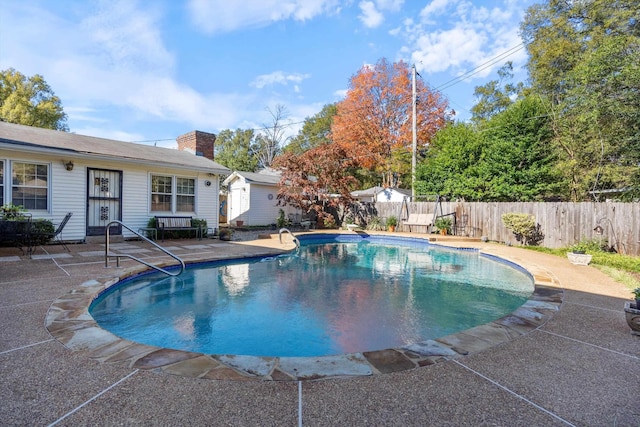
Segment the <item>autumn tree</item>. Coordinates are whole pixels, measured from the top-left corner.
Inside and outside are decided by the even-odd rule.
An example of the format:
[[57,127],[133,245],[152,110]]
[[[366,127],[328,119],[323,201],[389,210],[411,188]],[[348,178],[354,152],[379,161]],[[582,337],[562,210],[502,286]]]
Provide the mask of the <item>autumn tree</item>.
[[[390,186],[394,183],[393,176],[405,176],[396,183],[407,185],[410,180],[412,143],[412,81],[410,68],[405,62],[389,63],[384,57],[374,65],[367,65],[351,78],[347,94],[344,100],[337,104],[337,114],[333,117],[332,138],[346,154],[364,168],[378,174],[384,185]],[[433,90],[421,79],[417,79],[417,141],[419,150],[427,146],[437,130],[446,123],[448,103],[441,94]]]
[[255,140],[255,133],[252,129],[246,130],[237,129],[236,131],[226,130],[219,132],[216,138],[214,152],[215,160],[222,165],[234,171],[241,171],[254,172],[258,168],[257,143]]
[[[283,205],[293,205],[305,212],[314,211],[318,214],[320,219],[330,210],[344,213],[348,210],[348,206],[353,199],[350,192],[357,188],[358,180],[348,172],[355,166],[355,162],[342,146],[332,143],[326,143],[310,149],[300,154],[290,151],[283,154],[275,160],[274,167],[282,172],[278,196],[279,203]],[[343,218],[339,217],[335,219],[339,226]]]
[[0,72],[0,121],[50,129],[65,131],[69,130],[66,122],[67,116],[64,112],[60,98],[56,96],[51,88],[40,74],[28,78],[12,68]]

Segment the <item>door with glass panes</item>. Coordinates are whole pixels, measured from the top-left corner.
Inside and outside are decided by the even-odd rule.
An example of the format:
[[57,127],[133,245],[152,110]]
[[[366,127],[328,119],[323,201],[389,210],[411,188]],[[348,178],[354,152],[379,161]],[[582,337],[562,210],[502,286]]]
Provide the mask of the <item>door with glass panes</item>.
[[[87,235],[91,236],[104,235],[108,224],[115,220],[122,220],[122,171],[115,170],[95,169],[88,169],[87,222]],[[122,227],[119,225],[112,225],[110,229],[110,234],[122,234]]]

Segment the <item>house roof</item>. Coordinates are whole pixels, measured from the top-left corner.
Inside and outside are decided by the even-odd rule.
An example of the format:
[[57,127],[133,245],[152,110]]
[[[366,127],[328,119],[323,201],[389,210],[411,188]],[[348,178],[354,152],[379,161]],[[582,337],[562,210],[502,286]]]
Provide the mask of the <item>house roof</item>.
[[387,188],[379,186],[375,186],[367,189],[361,190],[357,190],[350,193],[354,197],[374,197],[379,193],[386,190],[391,191],[395,191],[399,193],[408,196],[412,193],[408,190],[397,188],[393,188],[387,187]]
[[248,183],[266,185],[276,186],[280,183],[281,176],[280,172],[276,171],[272,169],[267,169],[257,172],[253,172],[235,171],[229,176],[225,179],[223,184],[226,185],[241,177],[245,179]]
[[30,152],[55,153],[76,157],[81,157],[141,164],[161,165],[218,174],[229,174],[229,169],[211,160],[186,151],[107,139],[9,123],[0,122],[0,148]]

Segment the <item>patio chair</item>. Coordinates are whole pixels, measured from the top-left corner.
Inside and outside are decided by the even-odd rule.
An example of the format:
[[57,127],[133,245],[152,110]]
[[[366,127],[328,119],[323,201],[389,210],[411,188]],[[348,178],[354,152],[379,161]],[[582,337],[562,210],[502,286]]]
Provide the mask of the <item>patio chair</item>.
[[[67,252],[71,252],[70,251],[65,242],[60,238],[60,234],[63,230],[73,213],[69,211],[66,215],[53,233],[38,233],[33,239],[47,238],[51,240],[55,240],[62,245]],[[32,251],[35,252],[35,247]]]

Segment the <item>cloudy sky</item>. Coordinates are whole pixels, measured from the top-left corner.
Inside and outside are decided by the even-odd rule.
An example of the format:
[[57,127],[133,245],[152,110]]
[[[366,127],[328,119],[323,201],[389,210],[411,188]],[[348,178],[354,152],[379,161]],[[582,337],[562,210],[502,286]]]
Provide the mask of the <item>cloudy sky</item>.
[[341,100],[351,78],[364,65],[374,63],[381,58],[415,64],[422,79],[447,97],[459,120],[469,119],[474,87],[496,78],[496,70],[508,60],[513,60],[518,80],[524,80],[526,55],[518,34],[519,23],[533,0],[244,0],[104,0],[4,0],[0,12],[0,69],[13,68],[28,76],[41,74],[61,99],[73,133],[175,147],[175,137],[193,130],[217,133],[223,129],[259,129],[273,121],[268,110],[280,105],[286,107],[291,134],[296,132],[304,119],[318,113],[324,105]]

